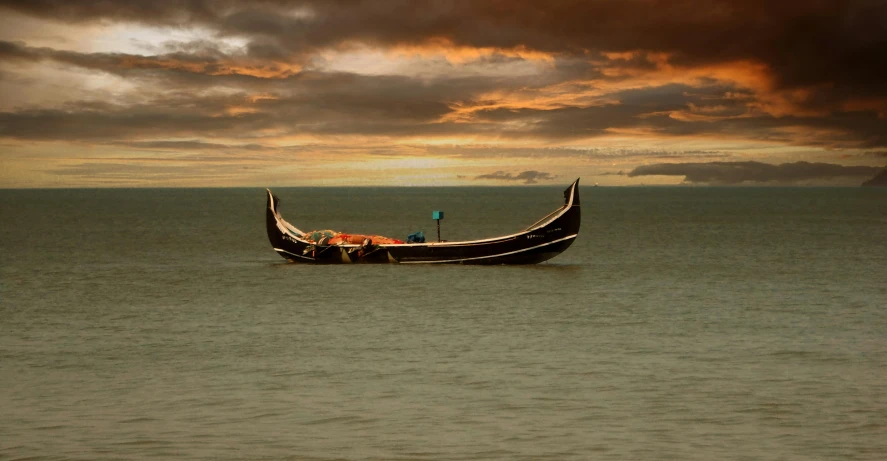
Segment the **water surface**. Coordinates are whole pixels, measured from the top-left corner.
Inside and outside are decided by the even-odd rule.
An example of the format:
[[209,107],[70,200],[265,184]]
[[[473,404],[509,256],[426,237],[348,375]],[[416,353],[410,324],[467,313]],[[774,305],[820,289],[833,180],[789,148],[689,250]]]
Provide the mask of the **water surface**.
[[[885,191],[853,188],[582,188],[583,226],[576,244],[549,263],[524,267],[422,266],[307,266],[288,264],[270,249],[265,233],[263,189],[8,190],[0,194],[0,459],[361,460],[560,460],[613,459],[882,460],[887,452],[887,197]],[[403,237],[417,230],[436,234],[430,210],[446,210],[442,236],[450,241],[515,233],[561,205],[563,187],[278,189],[283,217],[304,230],[328,228]]]

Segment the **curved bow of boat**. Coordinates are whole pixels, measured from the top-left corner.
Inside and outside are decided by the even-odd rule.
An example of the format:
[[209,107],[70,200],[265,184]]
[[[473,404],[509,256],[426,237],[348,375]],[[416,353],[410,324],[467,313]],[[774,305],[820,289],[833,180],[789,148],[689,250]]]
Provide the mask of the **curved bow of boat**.
[[283,219],[280,215],[278,209],[279,199],[270,190],[266,189],[267,193],[266,222],[266,229],[268,236],[273,248],[286,259],[292,260],[301,259],[307,261],[311,260],[312,258],[297,254],[297,251],[302,250],[310,243],[301,238],[304,233],[300,230]]
[[545,261],[559,254],[568,248],[578,235],[581,219],[580,204],[577,178],[564,192],[564,205],[524,230],[515,234],[479,240],[450,242],[434,242],[414,244],[384,244],[367,246],[346,244],[324,246],[304,239],[304,233],[284,220],[278,210],[279,199],[268,190],[266,218],[267,233],[274,249],[283,257],[294,262],[333,263],[423,263],[496,264],[534,264]]

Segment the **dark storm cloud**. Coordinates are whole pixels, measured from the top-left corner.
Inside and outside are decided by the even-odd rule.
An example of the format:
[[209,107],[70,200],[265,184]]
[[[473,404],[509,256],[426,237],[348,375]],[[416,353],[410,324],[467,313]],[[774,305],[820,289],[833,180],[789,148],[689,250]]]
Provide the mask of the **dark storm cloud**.
[[522,171],[516,175],[502,171],[497,171],[493,173],[480,175],[474,177],[475,180],[486,180],[509,181],[522,181],[526,184],[535,184],[539,181],[551,180],[557,177],[547,172],[542,172],[534,170]]
[[[237,56],[228,56],[217,49],[201,47],[201,52],[195,55],[179,52],[164,55],[146,56],[117,53],[85,53],[30,47],[22,43],[0,41],[0,60],[51,60],[87,69],[100,71],[132,78],[146,79],[151,83],[167,88],[162,94],[172,93],[179,97],[174,103],[164,97],[153,100],[154,112],[165,112],[172,106],[220,111],[231,105],[252,106],[265,113],[281,117],[292,116],[291,123],[298,124],[309,116],[314,126],[309,131],[346,134],[355,132],[373,134],[369,126],[384,126],[393,122],[429,123],[450,112],[452,103],[472,100],[473,95],[494,89],[520,86],[521,82],[513,79],[475,76],[428,79],[383,75],[375,76],[336,72],[307,71],[291,74],[271,65],[251,67],[237,63]],[[267,92],[259,101],[247,101],[244,95],[221,99],[205,95],[205,90],[213,88],[236,88],[244,91]],[[0,115],[7,125],[14,124],[16,119],[53,116],[50,110],[39,114],[25,112]],[[68,115],[72,119],[84,116],[94,119],[100,115],[93,112],[82,114],[73,109]],[[255,76],[263,72],[277,75],[271,79]],[[47,120],[50,128],[46,137],[51,137],[52,120]],[[360,129],[348,129],[356,123],[365,127]],[[76,109],[88,103],[78,101]],[[431,127],[431,132],[440,132],[437,128]],[[28,137],[26,129],[20,137]],[[9,131],[0,126],[0,132]],[[145,87],[148,91],[159,88]]]
[[193,111],[137,106],[117,110],[99,111],[81,110],[75,111],[53,110],[29,110],[17,112],[0,112],[0,137],[20,139],[65,140],[83,140],[90,141],[123,139],[149,136],[166,137],[177,137],[201,135],[212,135],[223,136],[235,132],[246,132],[274,126],[275,122],[268,120],[267,116],[252,114],[245,114],[237,116],[214,116]]
[[[165,92],[142,104],[121,105],[92,101],[72,101],[59,109],[25,110],[0,113],[0,137],[39,140],[124,140],[149,136],[167,137],[218,136],[250,138],[265,130],[275,130],[281,134],[317,133],[326,134],[377,134],[406,135],[428,133],[462,133],[465,127],[450,123],[435,123],[439,118],[450,111],[449,105],[438,100],[440,93],[465,96],[475,87],[495,84],[481,79],[465,79],[458,81],[426,82],[395,76],[364,76],[345,74],[310,73],[301,78],[288,79],[287,86],[270,86],[265,88],[287,93],[272,94],[263,99],[255,99],[245,94],[223,95],[185,91]],[[241,112],[228,112],[232,108],[244,108]]]
[[715,184],[764,183],[791,183],[849,177],[870,177],[880,171],[880,167],[854,166],[847,166],[825,163],[798,162],[775,165],[753,161],[741,162],[678,163],[668,164],[656,164],[639,166],[626,175],[631,177],[657,175],[674,176],[684,176],[684,181],[690,183]]
[[[117,105],[101,101],[73,101],[58,109],[0,112],[0,137],[39,140],[100,140],[126,142],[135,138],[220,136],[252,139],[272,130],[279,135],[317,134],[322,135],[442,136],[476,135],[517,139],[584,139],[607,135],[613,129],[639,129],[661,136],[728,136],[793,144],[798,133],[782,131],[788,127],[825,131],[820,136],[802,135],[802,144],[829,147],[875,147],[887,144],[887,134],[879,129],[880,120],[857,116],[836,117],[830,122],[816,118],[748,116],[716,122],[677,120],[668,114],[687,109],[687,105],[719,104],[721,113],[732,115],[744,110],[733,101],[716,99],[724,90],[721,86],[704,89],[674,85],[613,93],[625,103],[583,107],[564,107],[549,109],[484,109],[474,112],[472,123],[442,121],[456,106],[467,107],[484,102],[471,99],[474,93],[504,85],[502,80],[486,78],[463,78],[426,81],[400,76],[366,76],[336,73],[305,72],[259,88],[270,92],[258,99],[245,94],[206,94],[188,91],[167,91],[142,104]],[[648,155],[653,157],[674,154],[648,150],[584,152],[568,149],[536,149],[533,153],[490,149],[481,156]],[[478,155],[478,150],[463,150],[452,155]]]
[[[0,41],[0,61],[34,61],[49,60],[86,69],[100,71],[123,76],[154,76],[170,79],[169,75],[155,73],[159,70],[175,73],[198,74],[211,77],[224,76],[235,77],[227,83],[236,83],[247,84],[249,80],[286,77],[297,73],[290,68],[274,61],[257,62],[253,57],[246,54],[228,54],[214,45],[203,41],[177,44],[175,52],[148,56],[122,53],[86,53],[41,47],[31,47],[22,42]],[[225,84],[225,80],[217,79],[212,83]],[[186,83],[183,79],[178,79],[178,83]]]
[[28,60],[35,60],[39,59],[39,56],[22,42],[18,42],[0,41],[0,60],[15,60],[19,59]]
[[144,2],[136,0],[119,0],[111,2],[101,1],[89,1],[69,2],[62,0],[0,0],[0,6],[38,17],[74,22],[123,21],[160,25],[184,25],[200,21],[208,21],[218,16],[215,10],[222,7],[224,2],[195,0],[175,1],[160,1]]
[[500,124],[510,122],[503,131],[514,137],[537,137],[557,139],[581,139],[607,135],[612,129],[633,129],[663,137],[708,136],[832,148],[876,148],[887,145],[887,119],[861,112],[836,113],[829,117],[770,116],[745,105],[743,100],[723,96],[731,93],[731,88],[720,84],[699,88],[674,84],[615,92],[608,96],[619,102],[583,107],[564,107],[549,109],[523,108],[519,109],[499,108],[475,112],[479,121]]
[[156,1],[124,0],[116,1],[2,0],[0,6],[36,16],[65,21],[125,21],[157,25],[186,26],[201,25],[224,35],[244,37],[258,42],[268,51],[277,47],[295,52],[354,43],[377,45],[423,44],[430,39],[447,39],[458,45],[508,48],[521,47],[561,54],[582,55],[589,51],[623,52],[641,50],[670,53],[675,63],[693,66],[744,60],[762,62],[770,69],[778,87],[787,88],[826,85],[831,88],[823,99],[811,98],[811,104],[829,103],[828,93],[835,92],[849,98],[887,95],[884,83],[887,78],[887,35],[887,3],[877,0],[823,1],[793,0],[778,2],[759,0],[726,0],[714,2],[678,2],[658,0],[610,1],[464,1],[268,1],[244,3],[227,0]]
[[[477,121],[502,126],[502,131],[513,137],[538,137],[556,139],[576,139],[591,138],[609,134],[611,129],[632,129],[643,130],[661,136],[689,136],[697,134],[725,135],[738,134],[755,139],[770,137],[774,128],[798,125],[803,126],[812,122],[793,118],[777,119],[767,116],[750,114],[748,108],[736,100],[723,98],[723,93],[729,89],[719,84],[704,88],[695,88],[684,85],[669,84],[660,86],[616,92],[608,95],[617,102],[583,107],[569,106],[546,109],[524,108],[499,108],[478,110],[475,114]],[[706,120],[679,120],[671,115],[675,112],[688,111],[690,106],[703,107],[709,105],[718,105],[716,116],[735,117],[714,123]]]
[[[361,100],[341,101],[337,104],[309,99],[277,100],[266,106],[258,105],[260,112],[236,114],[219,114],[211,110],[219,101],[195,98],[195,107],[180,106],[142,105],[102,110],[89,110],[90,103],[82,104],[87,108],[63,110],[53,109],[0,112],[0,137],[28,140],[112,141],[142,138],[197,137],[237,137],[243,139],[261,137],[263,131],[273,131],[273,136],[307,134],[341,135],[341,134],[406,136],[423,135],[449,135],[465,133],[467,128],[463,124],[430,122],[423,123],[422,119],[432,118],[447,109],[445,105],[438,104],[406,103],[398,105],[360,105]],[[472,132],[480,132],[480,128],[467,127]]]
[[206,42],[178,43],[171,46],[172,53],[153,55],[137,55],[121,53],[87,53],[30,47],[21,42],[0,41],[0,61],[31,61],[50,60],[86,69],[100,71],[129,78],[139,78],[155,86],[162,86],[175,90],[209,89],[219,87],[286,95],[301,94],[303,99],[310,99],[328,107],[334,107],[341,103],[341,111],[374,106],[381,112],[423,112],[430,109],[438,115],[448,111],[447,106],[454,102],[471,102],[474,95],[488,91],[526,86],[527,82],[517,78],[469,76],[443,76],[435,78],[415,78],[393,75],[363,75],[341,72],[304,71],[294,72],[274,62],[258,63],[248,54],[228,53]]
[[[266,0],[246,3],[231,0],[133,1],[0,0],[0,7],[43,18],[67,22],[102,23],[126,22],[177,28],[202,27],[212,36],[244,39],[245,47],[236,50],[224,49],[208,40],[166,44],[151,56],[117,53],[89,53],[33,47],[21,42],[0,42],[0,62],[50,61],[137,80],[148,93],[188,92],[171,105],[161,97],[146,105],[89,107],[83,101],[63,110],[28,110],[0,113],[0,136],[28,139],[128,139],[147,136],[216,136],[253,137],[265,129],[287,134],[414,136],[479,135],[507,138],[581,139],[607,135],[615,129],[635,130],[656,136],[707,136],[827,147],[877,149],[887,145],[887,59],[887,3],[876,1],[772,1],[669,2],[649,0],[568,2],[564,1],[380,2]],[[592,104],[566,103],[556,107],[501,105],[485,99],[490,91],[531,90],[576,78],[625,79],[602,72],[609,68],[651,73],[660,65],[645,52],[667,53],[669,62],[689,68],[743,61],[762,63],[776,90],[806,90],[791,103],[799,107],[827,111],[815,117],[786,113],[776,118],[760,111],[754,90],[715,79],[695,86],[649,82],[645,87],[606,94],[607,101]],[[311,63],[318,50],[349,50],[357,45],[425,47],[442,41],[462,46],[544,51],[554,55],[552,66],[543,76],[457,77],[439,71],[437,77],[367,76],[286,67]],[[272,97],[259,101],[222,100],[205,94],[213,88],[269,93]],[[520,63],[522,58],[496,53],[478,57],[472,65],[485,68]],[[442,121],[455,109],[492,106],[472,113],[468,124]],[[250,109],[234,115],[225,111],[235,104]],[[601,54],[622,51],[624,56]]]

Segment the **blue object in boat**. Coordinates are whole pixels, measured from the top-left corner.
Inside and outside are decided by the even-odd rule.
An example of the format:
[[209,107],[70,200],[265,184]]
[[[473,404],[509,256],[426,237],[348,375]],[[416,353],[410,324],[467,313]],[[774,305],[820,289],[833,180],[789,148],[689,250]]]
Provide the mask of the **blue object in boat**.
[[419,231],[408,235],[407,239],[407,243],[424,243],[425,241],[424,233],[421,231]]

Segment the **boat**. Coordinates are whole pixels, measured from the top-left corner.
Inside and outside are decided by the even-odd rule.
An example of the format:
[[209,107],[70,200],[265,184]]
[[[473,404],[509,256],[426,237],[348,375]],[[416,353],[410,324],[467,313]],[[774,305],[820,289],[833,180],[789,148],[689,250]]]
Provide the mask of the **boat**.
[[283,219],[279,212],[279,198],[267,189],[267,201],[266,224],[268,237],[274,250],[286,260],[296,263],[331,264],[375,263],[426,264],[470,264],[477,265],[536,264],[549,260],[566,250],[577,238],[580,225],[580,203],[577,178],[564,192],[564,205],[522,231],[509,235],[478,240],[411,243],[374,243],[370,237],[359,243],[352,243],[345,239],[333,244],[323,238],[316,240]]

